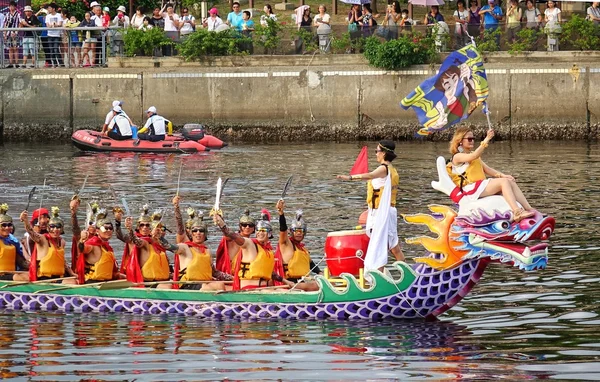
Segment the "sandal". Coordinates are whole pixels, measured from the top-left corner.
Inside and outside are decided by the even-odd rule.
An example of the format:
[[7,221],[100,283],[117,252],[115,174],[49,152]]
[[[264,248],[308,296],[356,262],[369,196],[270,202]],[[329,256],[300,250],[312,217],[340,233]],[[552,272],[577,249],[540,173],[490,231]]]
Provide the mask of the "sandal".
[[522,209],[524,208],[520,208],[515,211],[513,211],[513,217],[512,221],[515,222],[519,222],[524,219],[527,218],[531,217],[535,215],[535,211],[529,211]]

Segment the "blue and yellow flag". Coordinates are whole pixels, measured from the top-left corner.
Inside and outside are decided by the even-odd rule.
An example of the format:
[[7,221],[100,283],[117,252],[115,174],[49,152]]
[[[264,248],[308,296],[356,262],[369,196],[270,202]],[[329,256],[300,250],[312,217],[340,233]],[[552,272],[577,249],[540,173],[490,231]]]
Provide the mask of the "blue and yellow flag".
[[473,45],[469,45],[450,54],[443,63],[437,75],[424,81],[412,92],[401,101],[401,107],[407,110],[412,107],[415,112],[422,127],[417,134],[421,136],[425,136],[434,132],[443,130],[454,124],[464,120],[480,105],[486,101],[489,92],[487,78],[483,64],[482,57]]

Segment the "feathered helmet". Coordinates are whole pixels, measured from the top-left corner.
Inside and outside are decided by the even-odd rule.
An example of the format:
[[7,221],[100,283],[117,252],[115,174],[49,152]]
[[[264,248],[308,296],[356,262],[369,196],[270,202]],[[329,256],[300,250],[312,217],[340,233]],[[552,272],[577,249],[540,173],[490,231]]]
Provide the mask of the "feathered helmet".
[[151,217],[151,221],[152,227],[153,229],[159,226],[160,225],[162,225],[162,214],[160,210],[155,210],[157,211],[154,211]]
[[6,211],[7,213],[9,207],[8,204],[1,204],[0,207],[0,223],[12,223],[13,221],[12,217],[6,214]]
[[261,212],[261,217],[256,224],[256,230],[265,229],[270,233],[272,231],[272,227],[270,221],[271,217],[269,212],[265,209],[264,208]]
[[52,215],[49,221],[49,226],[52,225],[58,225],[60,224],[62,228],[61,230],[61,234],[64,234],[64,224],[63,220],[59,217],[59,208],[55,206],[51,208],[51,215]]
[[250,216],[250,211],[247,209],[246,209],[239,219],[239,224],[249,224],[256,225],[256,224],[255,220],[251,217]]
[[305,234],[307,230],[307,225],[303,218],[303,211],[300,209],[296,211],[296,216],[294,220],[292,222],[290,226],[290,232],[292,232],[298,229],[302,229]]
[[142,206],[142,212],[137,222],[138,224],[143,222],[147,223],[151,223],[152,222],[152,218],[151,217],[148,213],[149,209],[149,206],[145,204],[145,205]]
[[195,217],[190,221],[189,222],[189,228],[190,230],[194,228],[200,228],[204,233],[206,237],[208,234],[208,230],[207,225],[203,222],[203,218],[204,216],[202,211],[198,211]]
[[95,225],[99,208],[99,204],[95,201],[91,201],[93,202],[87,204],[86,213],[87,224],[90,225]]
[[109,218],[108,220],[107,211],[104,209],[98,209],[97,212],[95,220],[95,225],[98,229],[102,229],[102,227],[106,224],[112,224],[111,220]]
[[195,209],[191,207],[188,207],[186,211],[187,214],[189,218],[186,222],[185,224],[185,228],[187,229],[191,228],[191,225],[195,218],[197,214]]

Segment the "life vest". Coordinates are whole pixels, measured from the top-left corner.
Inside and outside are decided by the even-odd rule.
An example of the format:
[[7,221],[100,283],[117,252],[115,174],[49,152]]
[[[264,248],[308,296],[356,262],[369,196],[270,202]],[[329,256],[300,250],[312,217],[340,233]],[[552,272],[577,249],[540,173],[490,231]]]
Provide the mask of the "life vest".
[[161,281],[168,280],[170,272],[168,259],[165,251],[157,251],[154,246],[150,246],[149,249],[150,256],[149,257],[145,264],[141,267],[141,271],[144,281]]
[[0,272],[7,271],[16,271],[16,259],[17,251],[15,245],[9,245],[5,244],[3,240],[0,239]]
[[196,245],[192,246],[189,242],[187,243],[193,255],[192,260],[182,272],[181,281],[197,281],[212,280],[212,264],[210,255],[207,250],[206,247],[200,248]]
[[132,137],[132,132],[131,125],[128,118],[124,115],[120,114],[116,114],[118,115],[114,116],[109,125],[109,129],[123,137]]
[[37,258],[37,245],[35,246],[33,255],[32,256],[31,267],[37,267],[37,278],[42,277],[63,277],[65,269],[65,249],[60,246],[60,238],[57,240],[53,239],[49,234],[44,234],[47,240],[49,247],[45,257],[38,261]]
[[256,239],[252,239],[255,245],[257,252],[257,256],[252,262],[248,263],[241,262],[243,257],[241,254],[237,259],[237,262],[235,267],[233,289],[236,290],[240,290],[240,280],[270,280],[275,266],[275,258],[271,244],[268,241],[265,245],[261,245]]
[[[381,196],[383,189],[383,185],[378,189],[374,189],[373,184],[373,179],[368,182],[367,187],[367,203],[369,207],[376,210],[379,206],[380,194]],[[391,195],[391,206],[394,207],[396,206],[397,191],[399,183],[399,176],[396,169],[391,165],[387,165],[383,164],[386,168],[391,174],[391,182],[392,186]]]
[[101,257],[96,263],[90,264],[86,262],[85,267],[85,281],[93,280],[96,281],[101,281],[112,280],[114,272],[116,265],[116,260],[113,251],[108,251],[102,247],[100,247],[101,251]]
[[287,264],[284,265],[285,273],[285,278],[300,278],[307,275],[310,271],[310,255],[308,251],[302,243],[295,243],[292,241],[294,252],[292,257]]
[[452,160],[446,166],[447,172],[456,186],[462,189],[463,187],[475,182],[485,180],[486,176],[483,168],[483,164],[480,158],[478,158],[467,164],[466,168],[461,175],[453,171],[453,166],[456,168],[461,166],[452,165]]
[[147,121],[146,125],[148,126],[150,131],[150,135],[165,135],[166,131],[165,127],[166,127],[168,121],[163,117],[156,114],[155,114],[150,117],[150,121]]

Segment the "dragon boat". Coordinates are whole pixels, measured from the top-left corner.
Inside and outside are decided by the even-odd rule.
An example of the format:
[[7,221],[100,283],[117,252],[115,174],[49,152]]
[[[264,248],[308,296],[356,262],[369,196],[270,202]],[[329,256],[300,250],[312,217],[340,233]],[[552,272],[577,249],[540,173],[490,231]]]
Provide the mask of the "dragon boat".
[[[104,287],[116,281],[99,284],[69,286],[58,284],[0,282],[0,308],[7,310],[82,312],[121,312],[159,314],[177,314],[219,317],[318,319],[354,319],[419,318],[431,319],[443,313],[458,303],[477,283],[488,265],[493,262],[517,268],[522,271],[532,271],[545,268],[548,261],[548,244],[544,242],[554,233],[555,219],[540,213],[516,223],[512,221],[512,212],[501,196],[490,196],[468,204],[460,204],[457,210],[449,206],[433,205],[429,207],[432,213],[404,216],[406,223],[426,225],[437,237],[424,236],[408,239],[408,243],[423,245],[430,253],[415,259],[413,266],[403,262],[393,263],[391,272],[367,271],[365,277],[369,281],[367,286],[358,275],[368,239],[363,230],[342,231],[329,234],[324,248],[330,276],[315,276],[320,288],[317,292],[307,292],[292,290],[261,290],[213,292],[155,289],[132,287],[117,289]],[[436,163],[440,180],[432,182],[433,187],[449,195],[455,187],[446,172],[444,159],[440,157]],[[392,274],[400,274],[395,279]]]

